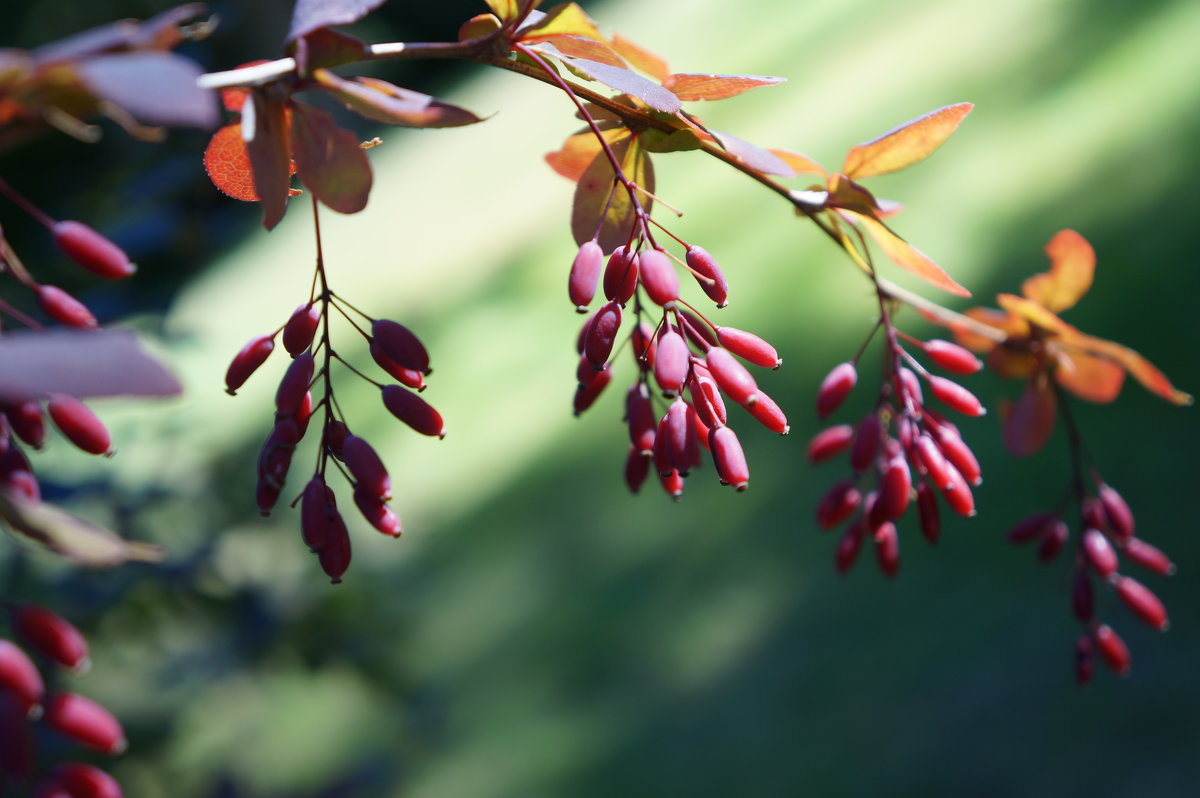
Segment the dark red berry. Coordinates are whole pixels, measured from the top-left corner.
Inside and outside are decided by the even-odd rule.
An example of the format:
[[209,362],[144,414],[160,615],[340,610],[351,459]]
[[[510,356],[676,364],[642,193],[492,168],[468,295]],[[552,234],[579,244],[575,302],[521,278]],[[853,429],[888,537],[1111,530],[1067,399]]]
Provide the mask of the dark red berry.
[[968,350],[961,346],[939,339],[934,339],[927,342],[923,345],[924,351],[934,363],[944,370],[958,375],[969,375],[978,372],[982,367],[982,363]]
[[1131,671],[1131,658],[1127,647],[1123,640],[1107,624],[1102,624],[1093,631],[1093,639],[1097,650],[1101,657],[1109,667],[1121,676],[1128,676]]
[[112,450],[111,438],[107,429],[94,413],[79,399],[65,395],[54,395],[47,401],[47,411],[55,426],[76,446],[86,452],[99,455],[109,454]]
[[940,401],[958,412],[969,416],[976,417],[984,415],[986,411],[977,397],[964,387],[948,379],[938,376],[929,376],[929,382],[932,393]]
[[745,404],[748,398],[757,391],[757,385],[753,377],[737,359],[726,349],[719,347],[711,347],[706,354],[706,365],[722,391],[739,404]]
[[244,346],[235,357],[228,368],[225,379],[228,393],[233,396],[246,381],[266,360],[274,349],[273,335],[263,335],[253,339]]
[[597,367],[604,365],[612,351],[622,320],[622,315],[620,307],[616,302],[610,301],[599,309],[593,318],[589,326],[585,341],[583,354]]
[[391,478],[375,450],[363,439],[353,435],[347,435],[343,445],[343,460],[357,483],[372,495],[382,500],[391,499]]
[[622,246],[616,249],[609,257],[603,276],[603,290],[607,299],[622,305],[626,304],[631,298],[636,289],[639,273],[639,258],[636,252],[630,252],[627,247]]
[[13,630],[30,648],[65,667],[76,671],[86,669],[88,662],[88,646],[81,632],[68,621],[50,610],[34,605],[23,605],[15,608],[12,613]]
[[41,703],[44,693],[44,685],[40,672],[24,651],[10,641],[0,637],[0,688],[19,700],[22,712],[26,713]]
[[[91,765],[75,762],[69,762],[57,766],[53,772],[53,783],[68,794],[63,798],[123,798],[124,794],[118,782],[110,775]],[[39,796],[39,798],[57,798],[57,794],[52,792],[47,796]]]
[[357,486],[353,494],[355,503],[361,513],[370,525],[382,533],[394,537],[400,537],[402,530],[400,520],[393,510],[378,498],[365,491],[361,486]]
[[594,238],[584,243],[577,252],[570,271],[568,289],[570,300],[579,313],[584,313],[595,295],[603,262],[603,252],[598,242]]
[[723,483],[731,485],[739,492],[743,491],[748,487],[749,471],[744,453],[735,433],[728,427],[717,427],[710,430],[709,445],[719,477]]
[[701,247],[693,245],[686,250],[685,260],[687,265],[692,271],[702,290],[721,308],[727,306],[728,290],[727,281],[719,265],[713,256]]
[[1146,623],[1156,629],[1164,631],[1168,628],[1168,619],[1165,607],[1159,598],[1151,591],[1135,579],[1120,575],[1115,582],[1116,592],[1121,601],[1137,616]]
[[395,416],[420,434],[445,438],[445,426],[441,415],[421,397],[400,385],[385,385],[382,389],[382,397],[385,407]]
[[853,363],[846,362],[834,367],[823,380],[817,395],[817,408],[819,417],[823,419],[838,409],[856,384],[857,378],[857,372]]
[[379,319],[372,323],[372,339],[378,342],[383,351],[389,358],[400,366],[429,374],[429,356],[423,344],[408,328],[394,321],[383,319]]
[[297,308],[283,328],[282,342],[286,351],[293,357],[306,350],[312,345],[321,317],[321,311],[316,305],[306,304]]
[[110,240],[89,226],[75,220],[63,220],[55,223],[52,228],[52,233],[55,243],[71,260],[100,277],[107,279],[122,279],[131,276],[136,270],[136,266],[130,262],[125,252]]
[[74,693],[66,692],[54,695],[47,703],[44,719],[48,726],[77,741],[107,754],[120,754],[126,747],[125,734],[118,720],[104,707],[88,698]]
[[303,401],[312,381],[315,368],[314,358],[310,352],[304,351],[293,359],[289,365],[278,387],[275,400],[278,414],[282,416],[290,416],[296,413]]

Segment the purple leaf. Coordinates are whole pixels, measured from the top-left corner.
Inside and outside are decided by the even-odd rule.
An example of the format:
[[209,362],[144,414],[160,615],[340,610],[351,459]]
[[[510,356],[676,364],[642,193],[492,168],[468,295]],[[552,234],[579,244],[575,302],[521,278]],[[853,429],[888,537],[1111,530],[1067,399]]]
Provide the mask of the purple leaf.
[[76,67],[82,80],[93,94],[116,105],[144,124],[213,128],[219,122],[217,98],[212,91],[199,88],[195,81],[202,73],[197,64],[175,53],[155,52],[129,52],[99,55],[80,62]]
[[676,95],[662,86],[629,70],[585,59],[566,59],[563,63],[570,69],[628,95],[638,98],[654,109],[673,114],[682,108],[681,102]]
[[710,129],[709,131],[719,142],[723,148],[755,171],[787,177],[795,176],[795,172],[789,165],[776,155],[765,149],[730,134]]
[[317,69],[313,76],[322,86],[351,109],[367,118],[387,124],[425,128],[449,127],[478,123],[481,119],[469,111],[438,100],[428,95],[400,87],[379,79],[360,77],[352,80],[344,79],[325,69]]
[[0,401],[11,403],[56,394],[66,394],[82,398],[101,396],[172,396],[180,393],[181,386],[174,376],[142,350],[133,332],[124,330],[108,331],[84,331],[55,330],[51,331],[15,331],[0,337]]
[[357,21],[383,4],[384,0],[297,0],[294,10],[289,31],[284,43],[306,35],[316,30],[330,26],[350,24]]
[[291,143],[298,176],[321,202],[337,212],[350,214],[361,211],[366,205],[372,182],[372,172],[366,153],[360,146],[358,137],[337,125],[328,113],[301,103],[294,103],[292,111]]

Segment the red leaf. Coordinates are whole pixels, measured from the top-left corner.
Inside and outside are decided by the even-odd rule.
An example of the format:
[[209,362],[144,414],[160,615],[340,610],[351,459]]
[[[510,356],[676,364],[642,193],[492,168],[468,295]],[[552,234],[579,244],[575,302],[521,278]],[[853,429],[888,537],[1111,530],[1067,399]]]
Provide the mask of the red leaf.
[[212,128],[219,122],[217,105],[213,91],[197,87],[196,79],[203,73],[192,60],[173,53],[155,51],[119,53],[95,56],[79,63],[76,67],[83,82],[97,96],[116,105],[144,124]]
[[1056,415],[1056,401],[1054,391],[1044,378],[1036,378],[1027,382],[1021,398],[1012,406],[1004,420],[1003,433],[1005,445],[1014,456],[1021,457],[1030,456],[1043,448],[1053,431]]
[[923,160],[935,151],[958,126],[974,106],[970,103],[961,103],[936,110],[901,125],[868,142],[855,146],[847,155],[842,171],[853,178],[861,178],[893,172]]
[[284,42],[288,42],[324,27],[349,24],[357,21],[383,4],[386,0],[296,0],[289,31]]
[[782,77],[747,75],[731,75],[700,73],[678,73],[667,76],[662,85],[684,101],[709,100],[725,99],[758,87],[776,85],[785,81]]
[[[285,107],[285,101],[276,98],[259,89],[253,89],[249,101],[243,108],[242,132],[244,141],[249,134],[246,146],[256,191],[263,206],[263,225],[268,231],[277,225],[285,213],[293,167],[290,158],[290,147]],[[248,135],[246,125],[253,125]]]
[[242,136],[241,123],[235,123],[221,128],[214,134],[204,153],[204,166],[214,185],[228,196],[245,201],[258,201],[259,197],[254,187],[248,154]]
[[1077,232],[1067,229],[1056,234],[1044,248],[1051,261],[1051,270],[1026,279],[1022,285],[1022,293],[1029,299],[1056,313],[1072,307],[1092,285],[1095,263],[1095,253],[1090,244]]
[[465,109],[439,101],[428,95],[400,87],[379,79],[360,77],[350,80],[344,79],[325,69],[318,69],[313,78],[348,107],[367,118],[388,124],[411,127],[432,128],[460,126],[480,122],[480,118]]
[[291,143],[298,176],[320,201],[332,209],[341,213],[356,213],[366,206],[372,182],[372,173],[366,153],[359,145],[358,136],[337,126],[332,117],[323,111],[297,102],[292,108],[291,123]]
[[869,216],[858,214],[853,214],[855,220],[864,227],[880,247],[895,263],[939,288],[957,296],[970,296],[970,292],[954,280],[939,266],[926,255],[896,235],[882,223]]

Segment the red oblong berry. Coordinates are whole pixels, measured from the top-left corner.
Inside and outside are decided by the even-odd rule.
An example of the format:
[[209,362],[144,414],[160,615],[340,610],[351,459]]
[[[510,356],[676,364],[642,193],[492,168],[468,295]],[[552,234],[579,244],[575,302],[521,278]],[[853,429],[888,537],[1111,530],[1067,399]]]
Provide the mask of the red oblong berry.
[[815,464],[829,460],[847,449],[854,438],[854,428],[847,424],[843,424],[827,428],[817,433],[808,444],[808,458],[810,462]]
[[303,540],[310,550],[316,551],[323,547],[326,541],[328,520],[327,509],[333,501],[331,492],[321,476],[315,474],[306,485],[301,497],[301,531]]
[[744,404],[751,395],[757,391],[757,385],[753,377],[729,351],[720,347],[712,347],[706,353],[705,359],[707,367],[712,374],[721,390],[738,404]]
[[638,283],[639,269],[639,255],[635,252],[631,252],[627,247],[623,246],[617,248],[608,258],[603,277],[603,289],[606,299],[625,305],[632,297]]
[[928,434],[923,433],[917,436],[913,444],[916,455],[920,463],[925,469],[929,477],[939,489],[943,489],[951,483],[952,479],[949,472],[950,465],[935,442]]
[[84,268],[100,277],[113,280],[126,278],[135,273],[136,267],[129,259],[125,252],[113,242],[89,226],[75,220],[62,220],[55,223],[50,230],[56,245],[72,260]]
[[1169,625],[1165,607],[1159,598],[1151,591],[1135,579],[1125,576],[1119,576],[1115,582],[1116,592],[1121,601],[1137,616],[1147,624],[1161,631],[1165,631]]
[[1077,568],[1074,573],[1071,598],[1072,609],[1076,617],[1082,622],[1086,623],[1092,619],[1094,612],[1094,595],[1091,580],[1084,568]]
[[687,405],[681,397],[677,397],[670,405],[659,426],[658,436],[663,440],[667,461],[683,476],[687,476],[692,461],[688,451],[688,442],[690,427]]
[[429,356],[423,344],[408,328],[394,321],[380,318],[372,323],[372,338],[379,343],[384,353],[393,361],[403,367],[429,374]]
[[786,416],[778,405],[770,396],[763,392],[757,391],[749,397],[745,405],[750,414],[764,426],[771,431],[781,435],[786,435],[790,430]]
[[880,522],[900,518],[908,508],[912,486],[911,473],[907,462],[901,455],[889,460],[880,482],[879,497],[874,507],[875,518]]
[[679,284],[678,275],[671,260],[661,249],[643,251],[639,256],[639,280],[653,303],[663,306],[679,298]]
[[[277,489],[281,488],[285,482],[295,448],[300,439],[299,427],[292,418],[279,418],[261,447],[258,462],[258,477],[266,486]],[[269,511],[270,507],[263,508],[260,504],[260,509]]]
[[702,290],[716,303],[718,308],[724,308],[727,304],[728,292],[728,285],[724,274],[715,258],[700,246],[692,245],[686,250],[685,261],[693,273]]
[[766,368],[777,369],[781,365],[782,361],[774,347],[761,338],[746,331],[730,327],[716,327],[718,341],[720,345],[740,357],[755,365]]
[[60,432],[77,447],[86,452],[99,455],[109,454],[112,449],[111,438],[107,429],[95,414],[80,399],[66,395],[54,395],[47,401],[47,411],[51,419]]
[[924,399],[919,380],[914,372],[910,369],[902,367],[898,370],[898,377],[906,398],[914,405],[920,406],[924,404]]
[[936,544],[940,536],[940,515],[934,490],[923,480],[916,488],[917,502],[920,528],[923,535],[930,544]]
[[1125,555],[1136,564],[1155,573],[1165,576],[1172,575],[1175,571],[1175,565],[1165,553],[1156,547],[1138,538],[1131,538],[1125,543],[1123,551]]
[[684,478],[677,470],[673,470],[665,475],[659,475],[660,483],[664,491],[671,497],[673,501],[679,501],[682,497],[685,485]]
[[1012,527],[1007,533],[1006,537],[1009,542],[1018,545],[1031,542],[1044,536],[1053,524],[1058,523],[1058,518],[1052,513],[1036,513],[1024,519]]
[[226,392],[233,396],[246,381],[268,358],[275,346],[273,334],[259,336],[253,339],[244,346],[233,359],[226,373]]
[[13,431],[21,440],[35,448],[41,448],[44,442],[45,432],[45,423],[40,403],[36,400],[29,400],[8,407],[4,412]]
[[1082,686],[1090,683],[1093,673],[1092,648],[1091,639],[1085,634],[1081,634],[1076,640],[1075,663],[1075,672],[1077,680]]
[[878,411],[874,410],[863,419],[857,427],[850,455],[850,464],[855,473],[862,473],[872,464],[882,443],[884,431]]
[[857,370],[853,363],[845,362],[834,367],[826,376],[822,382],[817,395],[817,408],[819,417],[823,419],[838,409],[856,384],[857,378]]
[[569,298],[579,313],[585,313],[596,293],[603,261],[603,252],[598,242],[593,238],[581,245],[573,261],[569,276],[568,287]]
[[360,512],[370,525],[382,533],[394,537],[400,537],[402,533],[401,523],[394,511],[383,502],[360,487],[356,486],[353,496],[356,505]]
[[26,713],[41,703],[44,693],[44,682],[36,666],[24,651],[10,641],[0,637],[0,689],[6,690],[20,702],[22,711]]
[[685,336],[702,350],[706,350],[710,347],[719,345],[717,337],[712,327],[707,322],[700,319],[697,315],[686,308],[677,306],[676,310]]
[[968,416],[977,417],[983,415],[987,412],[977,397],[964,387],[946,378],[938,376],[929,376],[930,389],[935,397],[940,401],[958,412]]
[[897,530],[894,524],[889,521],[882,524],[876,529],[873,536],[877,560],[880,568],[884,575],[890,578],[895,577],[898,572],[900,560],[899,544]]
[[350,434],[345,437],[343,448],[343,460],[357,483],[372,495],[383,500],[391,499],[391,478],[375,450],[363,438]]
[[743,491],[748,487],[749,471],[744,453],[736,435],[730,427],[714,427],[710,432],[709,445],[719,477],[723,483],[731,485],[739,492]]
[[306,304],[296,309],[283,328],[282,340],[285,350],[293,357],[306,350],[312,345],[321,317],[321,311],[316,305]]
[[701,421],[708,427],[721,426],[727,423],[727,411],[717,383],[708,369],[696,363],[692,363],[693,375],[689,383],[689,393]]
[[970,375],[979,371],[982,367],[981,361],[972,353],[963,347],[953,343],[938,339],[934,339],[925,343],[922,347],[924,351],[935,364],[944,370],[955,374]]
[[835,564],[838,571],[843,574],[848,572],[857,560],[866,531],[866,524],[860,519],[847,528],[840,538],[835,551]]
[[96,328],[98,323],[95,317],[84,304],[63,290],[55,286],[47,285],[37,287],[37,299],[40,309],[56,321],[67,326],[84,329]]
[[626,460],[624,475],[626,483],[631,492],[637,495],[649,474],[651,459],[647,452],[640,451],[636,445],[631,445]]
[[[124,793],[118,782],[111,776],[98,768],[87,764],[75,762],[67,762],[56,767],[53,772],[53,783],[67,793],[70,798],[123,798]],[[57,794],[52,792],[44,798],[56,798]]]
[[0,477],[0,481],[9,489],[23,495],[33,502],[41,502],[41,496],[39,483],[33,473],[24,469],[14,469]]
[[443,419],[436,409],[415,393],[399,385],[385,385],[382,389],[382,399],[385,406],[394,416],[408,425],[420,434],[444,438],[446,433]]
[[26,707],[21,699],[0,689],[0,776],[6,784],[26,783],[32,778],[35,766],[34,755],[34,743]]
[[573,400],[573,409],[574,415],[578,416],[591,407],[610,382],[612,377],[612,371],[610,366],[606,364],[602,369],[596,371],[592,379],[585,385],[578,385]]
[[275,399],[277,411],[280,415],[291,416],[298,410],[312,381],[315,369],[314,358],[310,352],[305,351],[295,357],[288,367],[278,387]]
[[673,397],[679,394],[688,375],[690,360],[690,353],[687,343],[679,333],[668,327],[659,334],[654,369],[655,378],[664,396]]
[[108,754],[119,754],[127,747],[126,738],[120,723],[106,708],[88,698],[74,693],[65,692],[54,695],[47,703],[44,721],[53,729],[83,744]]
[[402,384],[417,391],[422,391],[426,386],[423,372],[413,369],[406,368],[397,363],[389,357],[377,340],[372,340],[369,346],[369,351],[373,359],[383,370]]
[[1098,496],[1108,527],[1119,540],[1128,540],[1133,536],[1135,529],[1134,517],[1128,505],[1120,494],[1109,485],[1103,483],[1098,486]]
[[975,507],[974,498],[969,486],[961,473],[956,469],[950,469],[951,484],[943,490],[943,497],[948,505],[958,514],[967,517],[975,516]]
[[88,664],[88,648],[86,640],[80,631],[64,618],[49,610],[35,605],[21,605],[12,611],[13,630],[28,646],[50,659],[70,669],[78,671],[86,668]]
[[647,454],[653,451],[657,425],[649,392],[644,383],[638,382],[631,386],[626,398],[626,416],[631,444],[639,454]]
[[1082,535],[1082,544],[1084,553],[1089,563],[1099,576],[1106,578],[1116,571],[1118,564],[1118,557],[1116,552],[1102,532],[1095,528],[1086,528]]
[[1131,671],[1131,660],[1128,648],[1122,639],[1106,624],[1101,624],[1093,631],[1093,639],[1097,650],[1101,657],[1109,667],[1121,676],[1128,676]]
[[584,345],[584,355],[596,366],[604,365],[612,351],[622,320],[621,306],[614,301],[610,301],[599,309],[589,326]]
[[332,584],[337,584],[342,581],[342,577],[348,568],[352,558],[351,543],[347,527],[341,515],[337,510],[333,508],[328,517],[326,542],[317,553],[319,562],[323,570],[330,579]]
[[344,422],[335,419],[328,422],[323,431],[322,440],[322,446],[331,454],[339,459],[343,459],[343,448],[344,442],[348,434],[348,430]]
[[947,425],[942,425],[935,430],[937,444],[945,457],[964,478],[972,485],[978,486],[982,482],[981,471],[978,461],[972,451],[955,431]]
[[815,511],[815,519],[819,527],[823,529],[831,529],[846,520],[861,505],[862,497],[853,480],[842,480],[828,489],[819,502]]
[[1047,562],[1054,559],[1064,547],[1069,537],[1069,529],[1065,523],[1057,519],[1047,527],[1042,537],[1037,553],[1038,558],[1042,561]]
[[640,322],[630,335],[631,351],[638,366],[642,371],[652,371],[656,360],[657,343],[654,337],[652,328],[645,322]]

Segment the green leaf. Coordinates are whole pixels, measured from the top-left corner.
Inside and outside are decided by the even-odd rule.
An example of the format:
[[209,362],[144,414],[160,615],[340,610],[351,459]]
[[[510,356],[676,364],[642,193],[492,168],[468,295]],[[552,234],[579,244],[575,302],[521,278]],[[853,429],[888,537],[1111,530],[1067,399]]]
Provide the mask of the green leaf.
[[686,129],[680,129],[668,133],[651,128],[638,135],[639,141],[644,149],[649,152],[660,153],[687,151],[698,149],[702,146],[702,142],[692,130]]
[[339,99],[348,107],[367,118],[388,124],[411,127],[428,128],[452,127],[477,123],[483,121],[474,114],[457,106],[442,102],[428,95],[400,87],[379,79],[360,77],[348,80],[322,69],[315,72],[313,77],[321,86]]
[[662,85],[673,92],[683,101],[710,100],[725,99],[758,87],[776,85],[786,81],[783,77],[748,75],[731,75],[700,73],[678,73],[667,76]]
[[372,174],[369,161],[355,134],[337,126],[330,114],[305,104],[295,103],[292,110],[291,129],[292,151],[299,177],[321,202],[335,211],[348,214],[360,211],[366,206],[372,182]]
[[961,103],[938,109],[901,125],[868,142],[856,146],[848,152],[842,171],[847,175],[856,179],[893,172],[923,160],[934,152],[956,129],[973,107],[972,103]]

